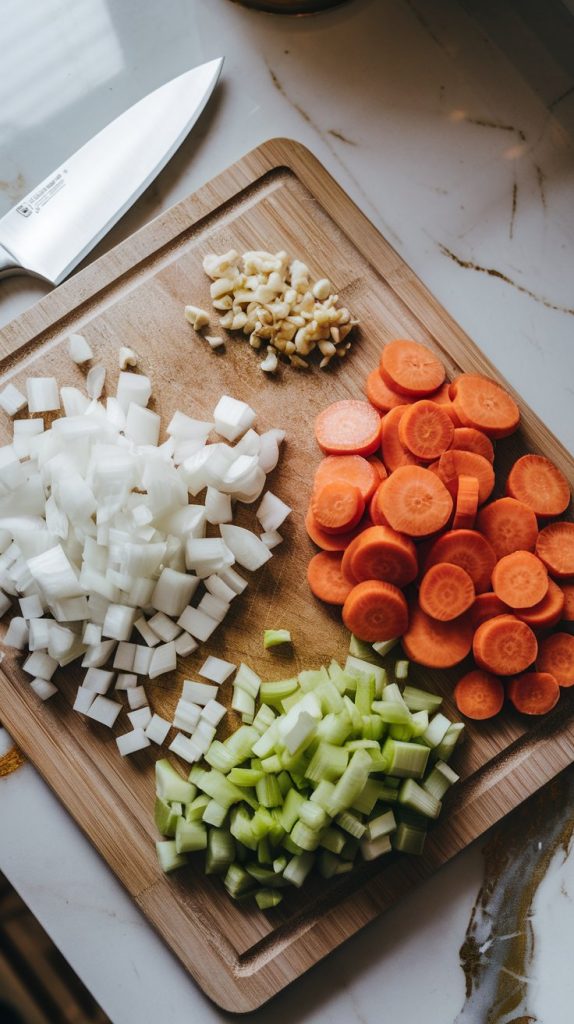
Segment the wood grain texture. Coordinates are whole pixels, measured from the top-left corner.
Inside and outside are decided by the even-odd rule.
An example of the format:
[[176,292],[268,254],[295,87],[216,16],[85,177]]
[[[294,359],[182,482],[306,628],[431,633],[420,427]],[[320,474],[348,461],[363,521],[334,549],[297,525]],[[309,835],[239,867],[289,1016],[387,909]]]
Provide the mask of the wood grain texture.
[[[155,709],[169,715],[176,703],[182,678],[194,675],[208,650],[232,661],[245,660],[268,680],[346,654],[347,638],[337,612],[313,600],[306,585],[306,564],[313,550],[303,525],[311,477],[320,457],[311,432],[314,416],[329,400],[361,396],[366,373],[377,364],[382,345],[395,336],[412,336],[440,352],[451,377],[462,369],[497,376],[496,371],[310,153],[290,140],[269,141],[58,289],[3,331],[0,337],[0,381],[21,384],[30,372],[56,375],[61,384],[81,383],[84,372],[69,361],[65,339],[71,330],[83,332],[108,371],[108,394],[115,391],[118,346],[128,344],[141,354],[140,368],[154,381],[153,405],[165,419],[177,408],[206,419],[222,391],[249,401],[258,411],[258,427],[282,426],[289,432],[282,462],[271,478],[271,489],[295,508],[276,556],[255,577],[209,645],[181,664],[175,678],[163,677],[150,688]],[[330,883],[315,880],[269,915],[235,906],[218,883],[191,868],[164,879],[156,865],[152,815],[154,750],[121,761],[108,730],[81,719],[69,710],[80,672],[72,666],[55,676],[62,693],[43,706],[25,684],[19,657],[4,660],[0,680],[0,713],[3,721],[141,908],[208,995],[222,1007],[243,1013],[265,1002],[465,846],[574,759],[573,703],[568,693],[552,713],[531,726],[509,711],[498,722],[473,724],[455,765],[465,780],[451,795],[444,819],[434,828],[424,857],[375,863]],[[243,341],[229,337],[224,354],[211,351],[182,318],[186,301],[209,308],[209,283],[200,266],[204,254],[238,248],[284,249],[307,260],[314,274],[327,275],[361,324],[352,352],[337,367],[300,373],[286,367],[276,380],[263,379],[257,354]],[[574,480],[573,460],[533,413],[524,406],[521,432],[498,446],[499,477],[513,458],[528,449],[545,452]],[[451,683],[461,673],[420,671],[412,679],[444,693],[447,712],[454,714]],[[261,630],[278,626],[292,629],[295,652],[262,652]],[[254,523],[253,509],[243,511],[243,522]],[[128,723],[122,714],[116,731],[125,731]]]

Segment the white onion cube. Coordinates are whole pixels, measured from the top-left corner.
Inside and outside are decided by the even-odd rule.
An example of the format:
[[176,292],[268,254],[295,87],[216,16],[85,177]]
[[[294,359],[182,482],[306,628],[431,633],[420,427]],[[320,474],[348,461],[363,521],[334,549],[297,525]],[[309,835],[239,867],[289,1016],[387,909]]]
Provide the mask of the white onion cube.
[[86,714],[96,698],[96,693],[81,686],[78,689],[73,706],[73,710],[83,714]]
[[58,688],[50,681],[39,678],[34,678],[30,683],[30,687],[43,702],[48,699],[58,692]]
[[220,527],[221,535],[225,543],[232,552],[237,562],[249,571],[253,571],[259,568],[272,557],[271,552],[252,532],[242,527],[223,523]]
[[175,643],[176,654],[181,657],[187,657],[196,650],[198,646],[197,642],[190,634],[184,631],[176,638]]
[[179,732],[169,746],[169,750],[189,763],[193,763],[199,760],[201,756],[201,752],[195,747],[190,739]]
[[89,344],[83,335],[73,333],[69,335],[69,354],[71,358],[75,363],[80,365],[90,360],[93,356],[93,352]]
[[205,678],[219,685],[221,684],[236,670],[237,666],[222,659],[209,655],[199,670],[199,674]]
[[191,599],[199,583],[198,578],[187,573],[177,571],[166,566],[162,571],[152,594],[151,603],[157,610],[169,616],[179,616]]
[[148,674],[150,679],[153,679],[168,672],[174,672],[177,666],[177,658],[174,641],[160,645],[154,649],[152,658]]
[[26,383],[29,413],[35,413],[49,411],[57,411],[60,407],[60,396],[56,379],[53,377],[29,377]]
[[169,732],[171,725],[169,721],[154,713],[150,721],[145,730],[146,736],[153,742],[159,745],[163,744]]
[[188,606],[183,612],[178,620],[178,624],[187,632],[200,641],[206,641],[217,627],[219,623],[208,615],[196,608]]
[[218,691],[218,686],[191,680],[185,680],[183,686],[182,699],[196,704],[202,706],[206,705],[209,701],[217,699]]
[[175,639],[180,633],[181,629],[163,612],[158,612],[148,620],[148,624],[151,628],[163,642],[168,642]]
[[136,673],[129,673],[123,672],[118,674],[115,686],[115,690],[122,690],[126,691],[138,687],[138,679]]
[[145,729],[151,720],[152,714],[149,706],[143,706],[141,708],[128,712],[128,718],[132,725],[133,729]]
[[136,644],[123,641],[118,643],[113,663],[113,668],[128,673],[132,671],[136,648]]
[[229,604],[221,600],[210,593],[206,593],[201,600],[197,607],[199,611],[203,612],[212,618],[219,622],[223,621],[229,609]]
[[141,675],[148,675],[153,656],[153,649],[147,646],[137,645],[133,664],[132,668],[134,673]]
[[[28,657],[24,663],[23,668],[25,672],[35,677],[39,677],[43,679],[50,680],[58,666],[58,662],[43,651],[35,651]],[[39,620],[31,620],[34,622]]]
[[237,400],[230,396],[224,395],[218,402],[213,414],[216,430],[228,440],[232,441],[236,439],[254,424],[257,414],[245,402]]
[[147,695],[143,686],[139,686],[135,687],[129,688],[126,691],[128,699],[128,703],[131,710],[135,710],[148,705]]
[[111,728],[114,724],[122,708],[122,705],[104,696],[98,695],[91,706],[86,713],[87,717],[104,725]]
[[28,625],[24,618],[16,616],[11,621],[4,637],[3,642],[6,646],[11,646],[22,651],[26,646],[28,641]]
[[123,370],[119,375],[116,394],[117,400],[124,412],[127,414],[130,404],[133,403],[143,407],[147,406],[152,390],[151,383],[148,377],[141,374],[131,373]]
[[142,616],[134,622],[135,627],[138,631],[147,645],[151,648],[157,645],[160,641],[160,637],[153,631],[144,617]]
[[216,700],[211,700],[203,707],[201,714],[201,719],[206,721],[211,725],[216,727],[226,714],[226,707]]
[[116,604],[110,604],[106,612],[101,635],[121,641],[128,641],[137,615],[137,610],[126,605]]
[[114,672],[105,670],[98,668],[89,668],[84,678],[82,686],[86,689],[98,694],[104,694],[108,692],[114,680],[115,675]]
[[133,440],[137,445],[148,445],[157,446],[159,440],[160,426],[160,416],[156,413],[133,402],[128,407],[126,418],[125,431],[126,436]]
[[292,510],[288,505],[271,492],[267,490],[256,512],[256,515],[262,526],[264,532],[274,532],[280,527]]
[[122,756],[128,756],[151,745],[149,739],[142,728],[135,728],[130,732],[126,733],[116,737],[116,743],[119,751]]
[[27,399],[13,384],[8,384],[0,393],[0,408],[10,416],[13,416],[27,406]]

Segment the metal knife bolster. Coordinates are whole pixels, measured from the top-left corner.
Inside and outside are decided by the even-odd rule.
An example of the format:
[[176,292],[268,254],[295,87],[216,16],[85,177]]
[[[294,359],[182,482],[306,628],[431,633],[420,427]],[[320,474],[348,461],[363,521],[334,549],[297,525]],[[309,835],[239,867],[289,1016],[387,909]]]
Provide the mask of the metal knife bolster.
[[0,278],[22,273],[22,268],[6,249],[4,249],[0,244]]

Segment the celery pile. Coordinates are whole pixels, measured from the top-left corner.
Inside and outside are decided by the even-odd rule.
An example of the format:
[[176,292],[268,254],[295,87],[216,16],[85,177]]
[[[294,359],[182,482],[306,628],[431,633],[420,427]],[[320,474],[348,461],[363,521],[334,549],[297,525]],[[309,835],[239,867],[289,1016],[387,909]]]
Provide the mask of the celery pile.
[[328,668],[302,672],[295,678],[260,683],[254,672],[245,673],[251,684],[257,679],[259,706],[250,724],[243,724],[223,742],[214,739],[205,756],[206,766],[194,765],[186,781],[166,759],[157,762],[155,821],[165,840],[156,843],[160,866],[166,872],[185,865],[191,852],[205,851],[205,873],[222,875],[227,892],[235,899],[253,897],[262,910],[276,906],[282,899],[281,889],[289,885],[301,886],[314,866],[325,879],[351,871],[358,855],[367,862],[392,851],[421,854],[429,823],[439,816],[443,794],[459,778],[447,763],[465,726],[450,722],[439,710],[442,698],[405,684],[409,662],[396,661],[392,681],[373,649],[354,640],[344,668],[332,660]]

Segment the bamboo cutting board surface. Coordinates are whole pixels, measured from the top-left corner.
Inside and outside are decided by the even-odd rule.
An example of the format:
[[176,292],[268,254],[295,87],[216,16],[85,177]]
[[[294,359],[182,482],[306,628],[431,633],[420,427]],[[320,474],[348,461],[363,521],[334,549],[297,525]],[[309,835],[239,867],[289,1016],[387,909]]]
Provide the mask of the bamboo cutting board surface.
[[[207,653],[250,664],[265,679],[281,678],[299,669],[346,657],[348,638],[337,611],[315,602],[306,585],[306,565],[314,549],[305,533],[304,518],[312,475],[320,457],[311,429],[315,414],[332,400],[361,396],[365,376],[377,363],[382,345],[393,337],[412,337],[439,351],[451,377],[461,370],[498,374],[306,148],[287,140],[274,140],[263,145],[61,287],[3,330],[0,339],[0,385],[10,381],[22,387],[27,375],[54,375],[62,384],[82,384],[84,374],[68,357],[66,339],[69,331],[82,331],[108,370],[108,393],[115,393],[118,346],[131,345],[141,356],[139,368],[150,375],[155,389],[151,406],[161,413],[164,427],[176,407],[205,420],[224,391],[249,402],[258,412],[257,428],[284,427],[288,434],[281,461],[269,480],[270,488],[294,508],[274,558],[260,570],[209,643],[180,664],[176,678],[164,676],[148,689],[155,709],[168,715],[175,707],[183,678],[193,677]],[[464,780],[453,792],[421,858],[388,858],[329,883],[315,879],[269,914],[239,907],[228,898],[221,884],[192,866],[165,878],[157,867],[153,818],[153,765],[158,747],[122,761],[110,732],[70,711],[81,671],[72,665],[56,674],[61,693],[42,705],[25,684],[20,657],[8,655],[0,676],[0,715],[5,724],[149,919],[207,994],[220,1006],[243,1013],[262,1004],[389,906],[574,760],[573,704],[567,692],[553,713],[530,725],[508,711],[498,721],[472,724],[454,763]],[[260,357],[243,340],[227,339],[225,353],[212,352],[183,319],[183,306],[190,302],[210,309],[209,283],[200,266],[205,253],[230,249],[283,249],[306,260],[315,276],[329,276],[344,303],[362,323],[349,356],[327,371],[298,372],[286,367],[272,380],[259,370]],[[505,465],[526,450],[544,451],[573,481],[573,460],[524,404],[520,433],[498,445],[496,467],[503,478]],[[450,694],[460,669],[447,672],[413,671],[413,681],[444,693],[447,714],[456,717]],[[261,631],[273,627],[291,628],[295,652],[262,652]],[[247,508],[239,521],[253,525],[255,513]],[[3,444],[10,439],[10,424],[2,422]],[[122,713],[116,731],[125,732],[129,723]]]

